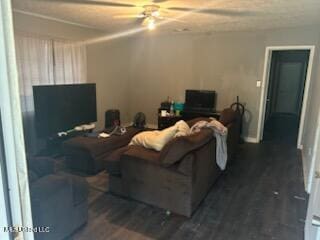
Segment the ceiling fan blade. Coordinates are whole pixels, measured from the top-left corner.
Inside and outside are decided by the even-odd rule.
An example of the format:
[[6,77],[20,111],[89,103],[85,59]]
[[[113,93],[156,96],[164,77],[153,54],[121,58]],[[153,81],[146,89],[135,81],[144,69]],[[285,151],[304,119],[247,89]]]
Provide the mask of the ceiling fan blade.
[[177,22],[185,23],[187,22],[180,19],[176,18],[165,17],[159,16],[161,17],[157,17],[157,19],[164,20],[172,21]]
[[151,2],[156,3],[160,3],[168,1],[169,0],[154,0]]
[[221,9],[217,9],[197,8],[193,8],[175,7],[168,7],[167,10],[179,11],[195,13],[199,13],[215,15],[232,16],[249,16],[253,14],[252,12],[248,11],[233,10]]
[[139,18],[144,18],[145,16],[141,14],[142,15],[117,15],[112,17],[115,19],[121,19],[132,18],[136,18],[141,19]]
[[135,5],[134,4],[126,3],[122,3],[107,1],[99,1],[95,0],[91,1],[85,0],[45,0],[48,1],[63,2],[73,4],[93,5],[100,6],[118,7],[139,7]]
[[139,24],[141,24],[139,25],[146,26],[148,24],[148,20],[145,18],[143,19],[137,19],[140,20],[135,22]]

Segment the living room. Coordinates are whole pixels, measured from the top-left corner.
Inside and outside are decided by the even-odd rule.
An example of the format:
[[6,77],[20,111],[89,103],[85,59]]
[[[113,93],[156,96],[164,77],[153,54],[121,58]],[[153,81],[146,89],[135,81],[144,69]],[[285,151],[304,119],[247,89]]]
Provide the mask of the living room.
[[[319,163],[318,148],[319,140],[319,96],[320,78],[318,49],[320,45],[319,15],[320,4],[316,1],[257,1],[158,1],[59,1],[31,0],[25,1],[13,0],[12,12],[20,91],[27,157],[36,156],[45,148],[43,141],[38,139],[35,127],[30,123],[28,114],[33,107],[32,86],[37,85],[50,85],[95,83],[97,116],[93,132],[99,134],[105,127],[107,109],[119,109],[121,126],[129,128],[138,112],[145,114],[147,130],[157,130],[161,103],[169,99],[177,103],[185,103],[186,90],[206,90],[216,92],[214,108],[220,113],[238,100],[245,109],[241,121],[241,137],[234,158],[205,194],[190,216],[184,216],[177,211],[164,207],[166,200],[159,200],[159,205],[151,203],[152,196],[145,194],[146,201],[138,197],[131,199],[115,195],[104,189],[112,180],[105,169],[94,174],[75,174],[83,180],[89,181],[88,196],[88,216],[85,223],[63,237],[73,239],[153,239],[189,239],[212,239],[317,239],[317,222],[313,217],[319,215],[319,208],[311,204],[317,200],[316,188],[320,185],[314,177]],[[299,108],[299,123],[292,144],[266,140],[265,125],[269,95],[268,83],[272,70],[272,61],[277,51],[308,51],[308,56]],[[153,13],[154,7],[161,17],[155,17],[155,26],[151,26],[149,12]],[[94,191],[98,184],[104,185],[103,190]],[[272,208],[279,208],[277,213],[271,214]],[[144,223],[145,218],[150,218],[150,225]],[[173,181],[174,177],[167,176],[167,180]],[[44,235],[40,239],[46,239],[50,234]],[[5,111],[0,114],[5,119]],[[123,145],[127,145],[133,136]],[[229,206],[222,206],[225,201]],[[285,178],[281,173],[287,173]]]

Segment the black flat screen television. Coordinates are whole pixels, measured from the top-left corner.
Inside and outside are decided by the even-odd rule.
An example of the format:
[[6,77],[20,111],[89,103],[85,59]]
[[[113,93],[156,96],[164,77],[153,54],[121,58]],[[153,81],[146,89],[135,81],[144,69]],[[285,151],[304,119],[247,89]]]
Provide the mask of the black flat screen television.
[[35,113],[35,119],[37,135],[43,138],[52,136],[58,133],[72,129],[77,126],[84,124],[92,123],[97,121],[96,92],[96,84],[73,84],[71,85],[51,85],[33,86],[33,90]]
[[216,100],[216,93],[215,91],[201,90],[186,90],[185,101],[185,108],[188,110],[205,110],[210,111],[215,110]]

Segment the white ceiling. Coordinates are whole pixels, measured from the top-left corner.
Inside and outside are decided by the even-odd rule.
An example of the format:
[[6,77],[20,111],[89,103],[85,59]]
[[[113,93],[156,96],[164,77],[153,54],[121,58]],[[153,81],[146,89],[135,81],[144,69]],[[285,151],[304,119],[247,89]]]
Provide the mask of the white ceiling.
[[[186,1],[178,0],[153,0],[148,1],[132,0],[24,0],[12,0],[14,9],[17,10],[58,19],[113,33],[129,30],[140,25],[135,19],[123,19],[113,18],[118,15],[138,14],[143,11],[143,5],[155,2],[160,6],[161,15],[165,17],[178,18],[182,21],[180,22],[175,21],[164,24],[157,29],[157,31],[172,31],[186,28],[193,32],[204,32],[227,31],[271,29],[278,28],[320,24],[320,0],[190,0]],[[110,6],[111,3],[127,4],[136,6],[130,7]],[[198,11],[182,11],[176,8],[187,8],[198,9]],[[206,13],[207,10],[212,14]]]

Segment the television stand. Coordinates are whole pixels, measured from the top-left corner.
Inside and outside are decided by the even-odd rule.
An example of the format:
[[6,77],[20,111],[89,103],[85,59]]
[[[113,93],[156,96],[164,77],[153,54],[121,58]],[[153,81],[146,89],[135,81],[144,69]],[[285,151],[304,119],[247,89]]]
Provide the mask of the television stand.
[[159,114],[158,119],[158,129],[161,130],[169,127],[174,125],[177,122],[181,120],[182,120],[182,116],[173,115],[171,116],[160,116]]
[[158,118],[158,129],[161,130],[172,126],[177,122],[181,120],[187,121],[196,118],[203,117],[208,118],[212,117],[218,119],[220,118],[220,112],[216,111],[183,111],[182,110],[181,115],[179,115],[161,116],[159,113]]

